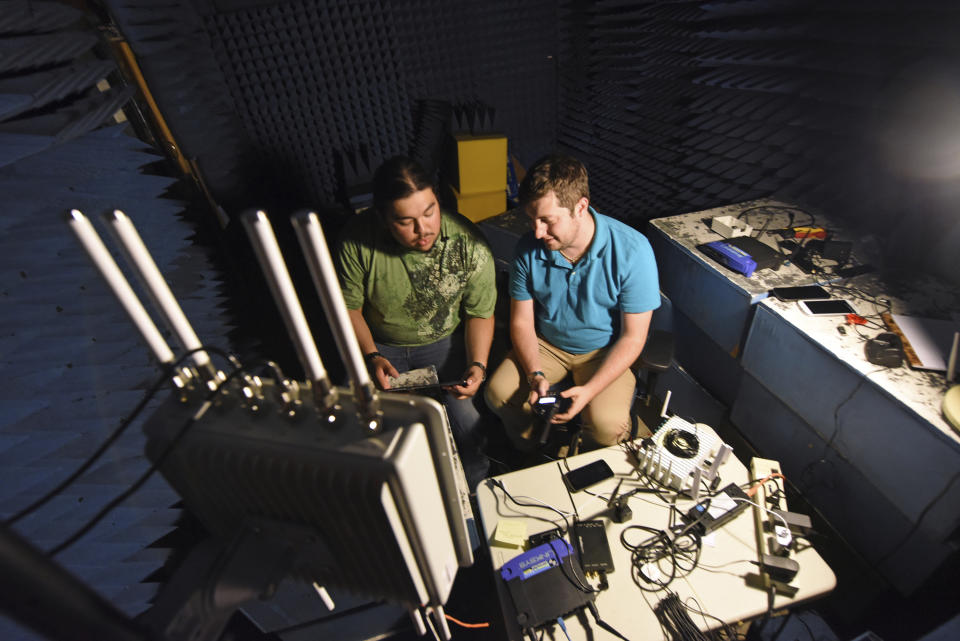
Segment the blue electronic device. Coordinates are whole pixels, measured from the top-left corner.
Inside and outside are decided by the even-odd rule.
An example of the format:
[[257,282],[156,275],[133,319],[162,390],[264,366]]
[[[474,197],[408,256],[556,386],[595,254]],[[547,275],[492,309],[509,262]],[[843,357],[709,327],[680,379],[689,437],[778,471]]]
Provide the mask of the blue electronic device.
[[727,241],[718,240],[710,242],[699,246],[699,249],[718,262],[737,272],[742,274],[747,277],[751,276],[757,268],[757,263],[751,255]]
[[554,539],[546,543],[531,549],[504,563],[501,569],[501,576],[506,581],[518,578],[522,580],[527,580],[540,573],[560,566],[573,551],[571,546],[565,539]]
[[553,539],[548,542],[521,553],[502,565],[501,574],[511,596],[515,608],[517,625],[526,633],[545,624],[550,624],[588,604],[594,599],[595,592],[585,581],[583,570],[576,558],[572,547],[565,539]]

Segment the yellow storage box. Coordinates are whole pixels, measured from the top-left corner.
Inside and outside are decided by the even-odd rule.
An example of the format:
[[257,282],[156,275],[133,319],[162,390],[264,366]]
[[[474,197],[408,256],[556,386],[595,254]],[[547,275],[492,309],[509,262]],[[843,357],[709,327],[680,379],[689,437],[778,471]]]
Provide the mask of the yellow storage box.
[[454,173],[455,186],[461,195],[506,191],[507,171],[507,137],[495,134],[475,136],[467,134],[454,134],[456,169]]
[[457,205],[457,210],[472,221],[476,222],[503,213],[506,209],[506,190],[502,189],[493,191],[469,194],[462,194],[452,186],[450,188]]

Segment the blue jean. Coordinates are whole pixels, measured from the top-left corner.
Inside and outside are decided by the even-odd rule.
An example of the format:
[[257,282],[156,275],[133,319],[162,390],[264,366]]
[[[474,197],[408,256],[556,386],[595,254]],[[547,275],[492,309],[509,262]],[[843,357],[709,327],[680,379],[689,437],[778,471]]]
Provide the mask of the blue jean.
[[[441,390],[440,402],[445,406],[449,417],[453,434],[470,489],[474,490],[479,481],[486,477],[489,469],[489,461],[482,451],[484,440],[480,415],[474,403],[476,397],[459,399],[449,392]],[[399,373],[432,365],[436,367],[440,383],[460,380],[466,368],[465,353],[461,335],[455,334],[430,344],[410,347],[398,347],[376,343],[377,351],[390,361]]]

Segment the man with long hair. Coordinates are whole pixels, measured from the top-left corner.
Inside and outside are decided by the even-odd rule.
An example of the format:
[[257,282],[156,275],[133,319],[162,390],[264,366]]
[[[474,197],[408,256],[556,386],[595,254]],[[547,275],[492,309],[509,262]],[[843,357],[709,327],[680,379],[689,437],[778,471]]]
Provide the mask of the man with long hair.
[[373,175],[373,208],[355,217],[344,229],[338,254],[338,273],[352,325],[373,376],[381,389],[389,389],[388,376],[396,377],[402,371],[436,365],[441,381],[460,381],[446,390],[444,400],[471,489],[487,474],[488,461],[481,451],[483,437],[474,397],[484,379],[493,335],[496,297],[494,262],[489,248],[477,228],[462,215],[441,211],[430,177],[413,159],[398,155],[384,162]]

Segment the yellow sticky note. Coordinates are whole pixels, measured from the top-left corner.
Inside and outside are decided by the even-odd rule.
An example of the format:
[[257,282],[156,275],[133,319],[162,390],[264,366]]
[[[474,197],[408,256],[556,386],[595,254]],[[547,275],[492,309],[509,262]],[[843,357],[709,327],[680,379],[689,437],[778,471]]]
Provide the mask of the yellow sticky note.
[[523,520],[515,519],[502,519],[498,523],[494,533],[493,540],[494,544],[504,546],[521,548],[526,540],[527,532],[526,524]]

